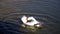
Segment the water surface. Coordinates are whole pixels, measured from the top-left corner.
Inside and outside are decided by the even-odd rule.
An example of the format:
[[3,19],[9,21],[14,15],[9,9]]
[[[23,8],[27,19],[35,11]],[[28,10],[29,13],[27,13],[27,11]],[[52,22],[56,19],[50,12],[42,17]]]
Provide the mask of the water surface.
[[[0,0],[0,22],[1,20],[0,25],[1,23],[0,28],[1,33],[5,32],[3,33],[6,34],[11,34],[9,33],[14,34],[58,34],[59,32],[59,30],[60,26],[59,28],[60,20],[60,7],[59,9],[60,5],[60,2],[57,0]],[[31,30],[29,31],[25,29],[20,26],[22,22],[21,21],[20,19],[23,15],[32,16],[36,18],[38,20],[44,23],[43,26],[42,30],[38,29],[37,31],[33,32]]]

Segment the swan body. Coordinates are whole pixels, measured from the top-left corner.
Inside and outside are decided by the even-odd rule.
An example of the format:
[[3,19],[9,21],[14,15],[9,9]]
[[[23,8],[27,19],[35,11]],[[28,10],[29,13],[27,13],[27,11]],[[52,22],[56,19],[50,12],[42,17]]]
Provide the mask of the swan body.
[[25,23],[28,25],[29,25],[33,26],[38,23],[40,22],[36,21],[34,17],[29,17],[28,20],[33,20],[30,22]]
[[[40,26],[38,21],[33,17],[28,17],[28,18],[25,16],[24,15],[21,19],[23,23],[30,26],[34,26],[36,23],[37,25],[36,26],[39,27]],[[27,21],[32,20],[29,22]]]

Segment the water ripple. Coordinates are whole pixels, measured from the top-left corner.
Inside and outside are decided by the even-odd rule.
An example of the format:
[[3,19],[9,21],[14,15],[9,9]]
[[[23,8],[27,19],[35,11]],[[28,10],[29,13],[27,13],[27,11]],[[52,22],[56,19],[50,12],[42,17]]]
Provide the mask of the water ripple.
[[[21,21],[20,19],[23,15],[26,15],[26,16],[32,16],[35,17],[37,20],[40,21],[41,23],[43,23],[43,28],[40,30],[39,28],[37,31],[34,31],[34,33],[37,33],[40,34],[41,32],[42,34],[48,33],[49,34],[50,33],[51,34],[51,33],[55,33],[57,30],[56,18],[53,17],[49,15],[46,14],[36,14],[36,13],[11,13],[11,14],[5,16],[3,20],[4,22],[10,22],[10,23],[18,24],[19,26],[22,26],[20,25]],[[23,31],[28,32],[30,33],[30,32],[33,32],[30,28],[30,31],[27,30],[26,29],[23,29]],[[22,28],[19,29],[22,31]],[[31,33],[32,34],[32,33]]]

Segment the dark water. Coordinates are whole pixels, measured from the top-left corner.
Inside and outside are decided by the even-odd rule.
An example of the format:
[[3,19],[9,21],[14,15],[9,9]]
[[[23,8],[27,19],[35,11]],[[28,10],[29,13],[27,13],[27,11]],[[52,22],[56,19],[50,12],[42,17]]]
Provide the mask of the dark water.
[[[3,34],[58,34],[60,30],[60,26],[59,28],[60,22],[60,4],[59,0],[0,0],[0,33]],[[37,31],[33,32],[31,30],[29,31],[21,27],[21,23],[22,23],[20,19],[23,15],[32,16],[34,17],[38,20],[44,23],[43,26],[42,30],[38,29]]]

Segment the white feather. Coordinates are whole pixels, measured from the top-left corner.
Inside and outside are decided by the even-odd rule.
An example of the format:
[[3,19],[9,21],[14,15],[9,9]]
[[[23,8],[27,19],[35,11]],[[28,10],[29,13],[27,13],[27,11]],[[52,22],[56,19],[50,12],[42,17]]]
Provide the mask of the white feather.
[[30,22],[28,22],[25,24],[33,26],[38,23],[40,23],[33,17],[29,17],[28,20],[33,20]]
[[[30,26],[34,26],[35,24],[40,23],[33,17],[28,17],[28,18],[25,16],[24,15],[21,19],[23,23]],[[29,20],[33,20],[30,22],[26,22]],[[38,24],[37,26],[39,26]]]
[[23,23],[26,23],[27,21],[27,17],[25,16],[24,15],[21,19]]

